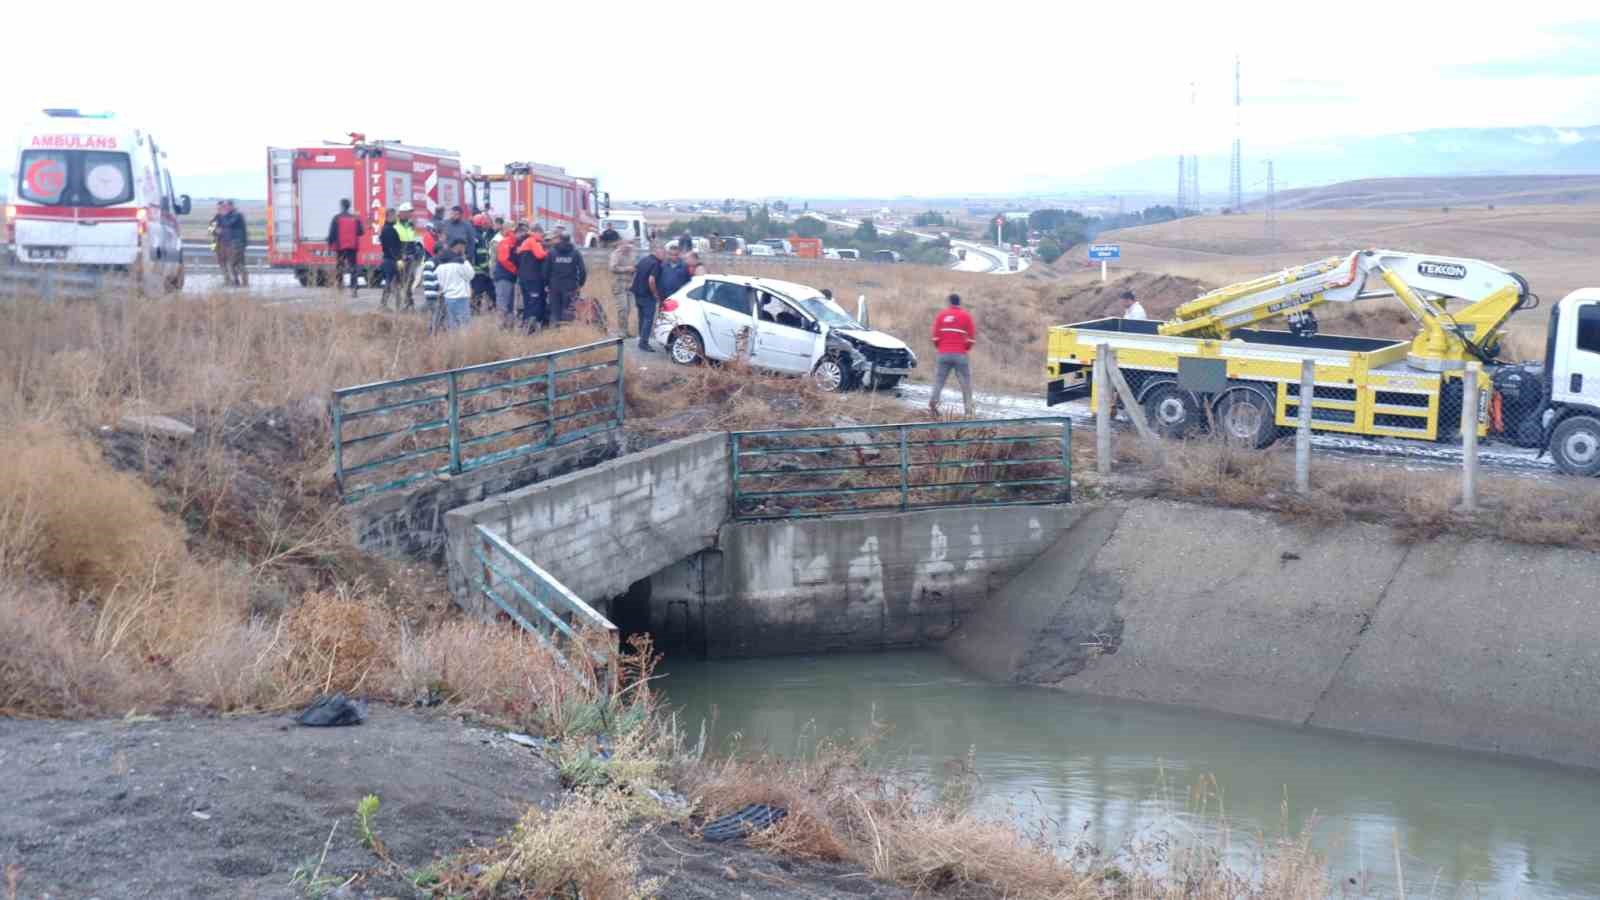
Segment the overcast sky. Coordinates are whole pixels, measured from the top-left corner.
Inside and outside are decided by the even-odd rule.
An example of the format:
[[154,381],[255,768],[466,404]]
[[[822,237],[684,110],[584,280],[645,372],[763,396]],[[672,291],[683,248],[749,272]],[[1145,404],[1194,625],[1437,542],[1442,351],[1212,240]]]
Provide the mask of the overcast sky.
[[[1400,0],[1330,3],[1313,17],[1297,3],[1106,2],[1069,4],[829,2],[535,3],[127,3],[120,0],[9,10],[3,121],[16,124],[46,105],[106,109],[152,130],[167,149],[175,177],[264,171],[265,148],[339,139],[349,131],[459,149],[467,162],[497,170],[507,160],[537,160],[598,177],[618,197],[1003,193],[1141,158],[1225,150],[1232,136],[1233,54],[1244,58],[1244,139],[1251,150],[1298,141],[1443,127],[1600,124],[1600,4],[1562,0],[1501,4]],[[25,40],[28,15],[51,19],[45,40]]]

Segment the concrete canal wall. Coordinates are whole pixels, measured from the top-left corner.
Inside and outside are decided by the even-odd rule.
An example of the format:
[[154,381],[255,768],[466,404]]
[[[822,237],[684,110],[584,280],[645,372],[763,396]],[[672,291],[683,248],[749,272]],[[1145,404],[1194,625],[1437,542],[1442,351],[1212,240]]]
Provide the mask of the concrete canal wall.
[[1305,529],[1250,512],[1151,501],[1102,506],[1066,533],[960,629],[946,646],[957,658],[986,675],[1092,694],[1193,707],[1290,723],[1525,756],[1574,765],[1600,767],[1600,558],[1579,551],[1447,538],[1409,545],[1385,527],[1361,524]]

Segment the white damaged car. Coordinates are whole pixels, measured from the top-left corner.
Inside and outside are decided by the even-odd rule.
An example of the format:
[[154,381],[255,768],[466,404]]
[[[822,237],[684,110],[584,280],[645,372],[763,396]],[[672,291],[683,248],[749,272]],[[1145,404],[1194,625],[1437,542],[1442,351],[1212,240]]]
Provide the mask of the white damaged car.
[[868,328],[815,288],[778,279],[733,275],[699,275],[660,304],[651,336],[665,348],[674,362],[683,365],[744,359],[757,367],[781,373],[809,375],[822,390],[841,391],[857,388],[893,389],[916,365],[915,355],[901,339]]

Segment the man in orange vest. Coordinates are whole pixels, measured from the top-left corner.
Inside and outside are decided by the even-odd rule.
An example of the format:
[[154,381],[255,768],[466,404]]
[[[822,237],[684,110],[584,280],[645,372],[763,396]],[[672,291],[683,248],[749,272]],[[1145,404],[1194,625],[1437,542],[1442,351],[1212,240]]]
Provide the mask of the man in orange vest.
[[970,365],[968,355],[975,341],[976,331],[972,317],[960,306],[961,300],[958,294],[952,293],[948,296],[948,306],[933,319],[931,338],[937,351],[936,373],[929,405],[930,412],[937,417],[939,413],[939,403],[945,382],[952,370],[956,373],[962,388],[964,414],[970,418],[973,414]]
[[327,239],[328,246],[337,254],[337,267],[334,288],[338,288],[344,272],[349,271],[351,295],[357,297],[358,283],[358,273],[357,256],[360,245],[360,239],[366,229],[361,219],[350,212],[352,202],[348,199],[340,199],[341,212],[333,217]]

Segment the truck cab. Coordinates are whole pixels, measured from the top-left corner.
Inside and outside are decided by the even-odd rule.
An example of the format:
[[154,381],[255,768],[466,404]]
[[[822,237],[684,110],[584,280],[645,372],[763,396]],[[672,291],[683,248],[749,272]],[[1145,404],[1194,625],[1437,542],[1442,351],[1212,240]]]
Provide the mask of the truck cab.
[[1587,288],[1572,292],[1552,311],[1548,333],[1544,371],[1548,404],[1541,417],[1553,460],[1566,473],[1593,476],[1600,475],[1600,288]]
[[[599,232],[603,233],[608,228],[614,230],[624,241],[633,243],[642,251],[649,250],[649,229],[642,211],[614,210],[601,217],[598,224]],[[589,245],[593,246],[597,236]]]
[[129,273],[141,291],[181,290],[184,274],[179,216],[190,212],[190,197],[174,192],[164,153],[151,134],[118,122],[109,114],[88,115],[73,109],[51,109],[23,130],[10,189],[12,200],[5,210],[6,238],[19,265],[68,266]]

